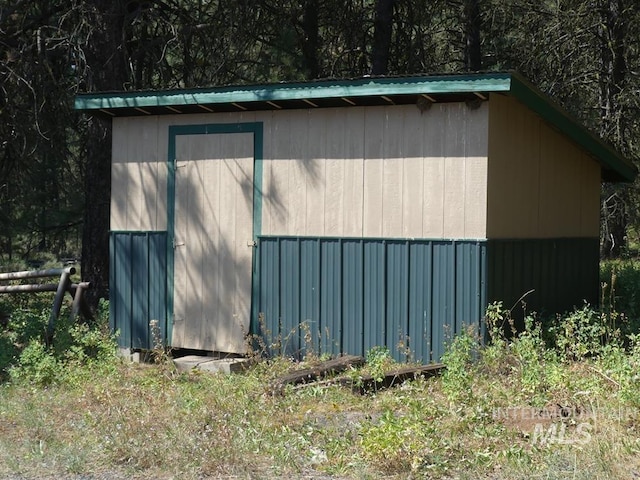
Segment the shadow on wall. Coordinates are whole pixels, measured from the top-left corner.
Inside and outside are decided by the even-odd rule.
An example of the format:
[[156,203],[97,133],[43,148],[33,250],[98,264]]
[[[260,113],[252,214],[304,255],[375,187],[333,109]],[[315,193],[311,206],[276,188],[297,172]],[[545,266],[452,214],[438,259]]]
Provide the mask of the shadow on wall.
[[253,172],[254,166],[253,133],[234,134],[180,135],[176,141],[176,157],[180,160],[176,172],[174,272],[174,322],[172,343],[174,347],[237,353],[244,351],[243,332],[248,332],[251,303],[251,276],[253,248]]
[[[261,233],[267,235],[357,237],[382,235],[382,213],[390,215],[389,222],[401,225],[385,233],[388,238],[440,238],[422,231],[427,228],[417,221],[417,234],[403,226],[402,189],[423,196],[406,202],[410,205],[423,205],[428,195],[441,197],[446,188],[444,174],[434,179],[436,192],[425,185],[415,189],[411,181],[430,177],[430,172],[442,174],[446,165],[462,166],[464,157],[486,156],[486,110],[469,111],[464,105],[449,104],[436,107],[424,114],[416,108],[383,107],[256,113],[255,120],[264,122],[264,141],[261,201],[262,213],[257,220],[263,222]],[[251,278],[253,247],[247,244],[254,239],[253,184],[253,132],[236,133],[182,134],[176,136],[176,156],[177,160],[175,210],[174,346],[206,350],[225,350],[239,348],[243,331],[248,331],[251,302]],[[114,182],[130,182],[126,192],[140,192],[135,200],[148,212],[138,212],[157,216],[162,207],[158,186],[166,183],[165,164],[150,162],[148,167],[141,163],[132,180],[130,167],[114,165]],[[403,160],[411,161],[418,174],[403,173]],[[130,205],[116,198],[114,206],[120,216]],[[430,215],[417,215],[412,221],[444,216],[443,210]],[[364,228],[367,207],[375,228]],[[129,150],[123,163],[134,163],[135,152]],[[301,313],[288,320],[300,324],[304,319]],[[150,196],[146,185],[152,184],[156,187]],[[389,175],[398,182],[388,181]]]

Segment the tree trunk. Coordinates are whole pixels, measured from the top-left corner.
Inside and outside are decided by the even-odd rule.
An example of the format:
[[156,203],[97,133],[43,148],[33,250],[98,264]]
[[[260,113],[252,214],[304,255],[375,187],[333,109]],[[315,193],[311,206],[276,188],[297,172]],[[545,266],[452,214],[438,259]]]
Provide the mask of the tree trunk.
[[372,67],[371,71],[372,75],[384,75],[388,73],[388,67],[392,35],[393,17],[393,9],[395,0],[377,0],[375,9],[374,32],[372,55]]
[[[626,27],[624,17],[620,14],[623,10],[622,0],[604,0],[600,6],[601,17],[598,34],[600,45],[600,66],[599,87],[601,122],[600,134],[624,152],[626,151],[626,142],[623,134],[624,130],[622,123],[625,119],[619,97],[622,90],[626,75],[625,48],[624,40]],[[627,244],[628,206],[628,188],[624,186],[607,186],[603,196],[601,226],[601,256],[606,257],[618,257],[623,251]]]
[[464,67],[465,71],[480,71],[482,67],[480,28],[480,15],[479,0],[464,0],[464,33],[465,37],[464,60]]
[[302,25],[303,31],[302,50],[305,74],[305,78],[309,80],[317,79],[320,74],[320,70],[318,57],[319,37],[318,10],[318,0],[305,0]]
[[[96,306],[99,298],[108,298],[109,271],[110,182],[111,178],[111,128],[109,124],[94,118],[89,121],[84,140],[86,156],[85,171],[85,206],[81,268],[83,281],[91,282],[92,287],[87,293],[87,301],[92,307]],[[125,24],[126,12],[126,3],[119,1],[102,0],[95,3],[96,19],[96,29],[86,55],[88,67],[92,73],[88,85],[89,91],[105,91],[122,90],[129,79],[127,63],[126,28]]]
[[86,293],[86,300],[94,308],[100,298],[108,298],[109,286],[109,234],[110,212],[111,148],[111,129],[109,124],[94,118],[90,120],[90,125],[86,134],[85,195],[85,209],[83,225],[82,257],[81,264],[82,280],[91,282],[91,288]]

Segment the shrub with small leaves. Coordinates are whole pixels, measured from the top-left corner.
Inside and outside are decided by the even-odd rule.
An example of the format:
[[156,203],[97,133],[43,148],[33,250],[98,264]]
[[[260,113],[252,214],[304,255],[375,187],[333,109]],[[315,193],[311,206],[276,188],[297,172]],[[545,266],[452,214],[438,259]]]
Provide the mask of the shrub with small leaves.
[[52,351],[43,344],[40,340],[34,339],[24,349],[19,356],[17,364],[8,370],[13,381],[26,381],[26,382],[44,386],[56,383],[60,376],[61,371],[59,362],[54,356]]
[[424,437],[429,431],[424,424],[417,419],[410,416],[399,415],[390,410],[385,410],[377,422],[363,425],[360,431],[360,441],[365,458],[373,462],[382,470],[387,473],[395,473],[410,470],[416,457],[424,451]]
[[452,342],[443,356],[442,360],[446,367],[442,376],[443,389],[451,402],[462,401],[469,401],[472,397],[472,383],[473,375],[471,366],[475,357],[476,357],[479,346],[476,330],[471,327],[459,334],[455,336]]
[[385,375],[385,372],[393,362],[393,360],[387,347],[379,346],[374,346],[367,352],[366,357],[367,366],[370,374],[376,382],[382,381]]
[[569,360],[577,360],[599,354],[605,343],[614,341],[617,337],[617,333],[609,328],[608,317],[605,313],[594,310],[587,305],[564,316],[559,316],[549,330],[558,352]]
[[69,384],[81,384],[98,371],[105,373],[113,371],[118,359],[115,338],[109,331],[108,316],[104,315],[105,308],[103,304],[96,317],[89,323],[71,321],[67,307],[63,309],[56,323],[52,346],[44,343],[44,334],[49,317],[49,310],[32,311],[24,308],[15,310],[12,314],[10,324],[0,337],[7,346],[12,355],[9,359],[6,353],[2,358],[3,366],[13,381],[44,385],[64,383]]

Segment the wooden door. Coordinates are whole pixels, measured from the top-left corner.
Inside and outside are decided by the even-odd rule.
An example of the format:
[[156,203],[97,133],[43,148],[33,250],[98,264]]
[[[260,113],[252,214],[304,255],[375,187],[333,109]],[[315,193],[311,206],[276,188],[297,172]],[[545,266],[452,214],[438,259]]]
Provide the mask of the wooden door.
[[176,137],[174,276],[174,308],[173,347],[222,352],[242,353],[245,349],[244,337],[249,329],[251,298],[253,199],[253,174],[254,158],[252,133],[218,133],[195,135],[180,135]]

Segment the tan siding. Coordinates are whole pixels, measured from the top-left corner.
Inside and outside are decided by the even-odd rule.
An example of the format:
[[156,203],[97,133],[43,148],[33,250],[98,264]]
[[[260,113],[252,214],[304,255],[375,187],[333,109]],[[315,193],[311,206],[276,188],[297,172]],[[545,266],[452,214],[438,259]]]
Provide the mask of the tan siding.
[[160,170],[166,170],[165,160],[159,161],[157,147],[158,141],[157,119],[154,117],[141,119],[114,119],[113,128],[111,219],[111,230],[157,230],[163,227],[159,222],[160,213],[159,208],[165,205],[158,202],[159,182],[166,178]]
[[342,218],[342,231],[344,236],[351,237],[359,237],[363,235],[363,225],[364,217],[363,213],[364,199],[364,139],[362,133],[364,129],[364,109],[348,109],[345,118],[345,129],[346,157],[348,161],[344,162],[343,181],[343,199],[346,214]]
[[308,115],[304,115],[296,121],[292,116],[289,122],[289,155],[284,158],[288,165],[288,181],[286,203],[279,207],[285,212],[289,212],[289,220],[286,231],[306,232],[309,215],[309,203],[314,200],[308,198],[308,188],[309,178],[313,183],[313,173],[309,168],[309,162],[307,149],[308,141],[308,127],[307,123]]
[[579,151],[556,132],[543,127],[541,138],[541,154],[552,161],[545,162],[545,167],[540,179],[541,185],[545,185],[545,196],[541,198],[539,234],[545,237],[557,236],[562,237],[580,236],[580,213],[581,207],[580,203],[581,177],[580,164],[582,160]]
[[445,190],[444,131],[445,119],[447,114],[446,109],[436,105],[422,115],[423,119],[424,153],[424,173],[423,177],[424,189],[424,198],[422,238],[444,238],[444,206]]
[[[271,190],[270,181],[271,183],[272,174],[271,170],[274,162],[268,161],[263,161],[262,190],[262,232],[272,232],[273,230],[271,218],[275,211],[271,204],[273,200],[270,195]],[[269,119],[263,125],[263,147],[264,155],[271,154],[275,149],[273,142],[274,136],[272,132],[274,122]]]
[[403,158],[402,181],[402,203],[404,207],[402,211],[402,236],[412,238],[419,238],[423,236],[425,184],[423,180],[424,176],[425,160],[423,156],[424,148],[424,120],[419,109],[404,110],[401,139],[403,143],[400,147],[400,153]]
[[484,238],[486,234],[486,201],[487,195],[486,191],[487,179],[487,162],[486,158],[478,157],[468,157],[465,161],[465,173],[464,183],[465,187],[464,210],[464,238]]
[[465,214],[464,210],[465,184],[465,160],[464,156],[465,150],[465,117],[466,109],[463,104],[458,104],[453,108],[448,108],[444,126],[444,185],[444,238],[464,238],[464,222]]
[[253,143],[251,134],[212,134],[184,136],[177,138],[176,148],[179,165],[176,175],[176,229],[174,315],[175,319],[173,346],[227,352],[242,352],[244,348],[242,333],[247,331],[250,303],[252,247],[246,245],[252,238],[252,205]]
[[465,238],[484,238],[486,234],[487,208],[487,172],[488,166],[487,162],[488,142],[488,105],[484,102],[480,109],[468,109],[466,113],[466,133],[464,158],[465,156],[465,176],[464,180],[465,186],[464,213]]
[[432,110],[422,113],[414,106],[331,109],[288,112],[278,112],[270,121],[271,126],[265,129],[264,191],[266,200],[263,205],[263,235],[286,235],[420,238],[483,238],[485,233],[487,108],[471,111],[463,104],[435,105]]
[[582,154],[580,149],[515,100],[504,96],[492,95],[490,101],[488,201],[487,237],[492,238],[539,238],[597,236],[598,232],[594,220],[598,215],[598,203],[600,183],[599,167],[596,161]]
[[[324,235],[325,216],[325,198],[324,194],[326,183],[326,164],[324,160],[326,153],[326,144],[327,118],[323,115],[316,115],[311,112],[304,112],[307,128],[303,135],[307,136],[307,156],[302,160],[306,166],[309,173],[308,180],[306,184],[306,230],[302,233],[310,236],[317,235]],[[281,233],[293,235],[298,234],[291,229]]]
[[292,194],[289,187],[291,161],[290,160],[290,150],[292,118],[286,115],[274,117],[271,121],[272,125],[271,131],[272,139],[271,143],[273,150],[269,150],[267,164],[265,183],[266,201],[264,207],[268,217],[269,232],[282,233],[287,231],[292,209],[296,209],[297,205],[292,205]]
[[111,176],[110,219],[110,228],[113,230],[126,230],[127,222],[128,171],[126,167],[127,155],[127,128],[130,118],[113,118],[112,137],[112,153]]
[[404,160],[401,153],[401,141],[403,134],[403,126],[402,117],[397,115],[395,111],[390,112],[385,107],[385,115],[383,153],[383,178],[382,201],[382,237],[402,237],[403,203],[402,189]]
[[600,209],[601,173],[599,164],[587,155],[583,153],[581,163],[582,170],[581,195],[581,203],[580,228],[581,236],[586,237],[595,237],[599,236],[600,220]]
[[[123,150],[124,161],[116,162],[114,154],[113,181],[125,178],[114,190],[112,224],[128,230],[135,224],[140,228],[166,228],[167,133],[169,125],[246,122],[263,121],[264,139],[262,233],[269,235],[314,235],[416,238],[483,238],[485,233],[486,165],[487,107],[471,111],[463,104],[437,104],[423,113],[413,106],[359,108],[164,116],[143,120],[156,122],[155,130],[145,127],[152,135],[126,123],[138,124],[142,119],[123,119],[120,138],[131,146],[113,148]],[[120,165],[132,156],[137,157],[135,140],[145,136],[145,146],[153,142],[154,166],[137,166],[133,169]],[[132,205],[121,198],[135,198]]]
[[444,208],[443,213],[444,217],[443,234],[444,238],[464,238],[464,198],[465,192],[464,187],[465,169],[465,165],[462,159],[454,157],[444,159],[444,175],[445,179],[444,196]]
[[[343,218],[353,218],[353,212],[344,202],[344,164],[353,160],[346,157],[345,128],[348,128],[345,122],[346,110],[331,109],[326,112],[323,135],[318,139],[325,144],[324,153],[320,158],[325,158],[324,197],[324,219],[323,234],[327,236],[344,236],[343,227]],[[358,217],[361,212],[357,212]]]
[[[526,238],[534,236],[539,229],[540,185],[540,120],[528,111],[522,111],[520,115],[510,115],[508,109],[511,104],[498,104],[503,113],[501,128],[508,129],[509,133],[504,136],[501,143],[495,146],[501,149],[496,155],[496,159],[500,163],[490,163],[492,175],[498,175],[489,190],[491,195],[503,196],[492,206],[492,215],[491,220],[506,218],[511,219],[506,223],[500,223],[499,227],[506,230],[505,235],[512,236],[511,230],[517,230],[518,236]],[[495,158],[490,151],[490,162]],[[499,215],[493,208],[498,208]]]
[[377,115],[372,112],[372,114],[365,113],[363,137],[364,141],[364,155],[363,170],[364,174],[363,183],[363,237],[382,237],[382,222],[383,198],[381,194],[384,180],[384,162],[383,158],[384,128],[385,119],[381,112]]

